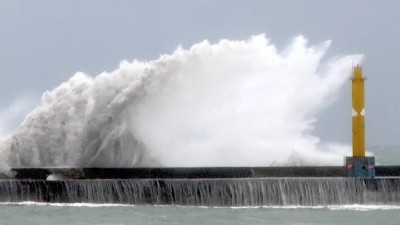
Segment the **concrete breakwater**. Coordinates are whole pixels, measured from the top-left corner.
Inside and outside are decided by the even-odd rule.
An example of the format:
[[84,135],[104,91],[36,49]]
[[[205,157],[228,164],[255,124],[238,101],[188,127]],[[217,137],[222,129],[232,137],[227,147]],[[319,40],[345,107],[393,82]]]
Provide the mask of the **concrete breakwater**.
[[377,178],[371,179],[350,178],[346,177],[347,172],[345,167],[279,167],[193,168],[17,168],[13,169],[14,177],[10,178],[0,179],[0,202],[17,202],[28,201],[58,203],[76,203],[80,202],[95,203],[140,204],[175,205],[210,206],[279,206],[294,205],[307,206],[330,205],[365,204],[389,204],[400,205],[400,187],[399,166],[382,166],[376,168]]
[[[296,166],[294,167],[192,167],[184,168],[180,167],[172,168],[13,168],[12,172],[14,175],[13,179],[35,179],[46,180],[50,175],[54,175],[62,179],[203,179],[226,178],[254,178],[277,177],[347,177],[347,168],[342,166]],[[400,176],[400,166],[376,166],[376,177],[395,177]]]
[[50,181],[42,180],[0,180],[0,202],[18,202],[27,201],[57,203],[76,203],[80,202],[93,203],[140,204],[173,205],[212,206],[240,207],[245,206],[279,206],[294,205],[307,206],[330,205],[367,204],[385,204],[400,205],[400,178],[357,179],[336,177],[338,178],[239,178],[217,179],[114,179],[78,180],[80,179]]

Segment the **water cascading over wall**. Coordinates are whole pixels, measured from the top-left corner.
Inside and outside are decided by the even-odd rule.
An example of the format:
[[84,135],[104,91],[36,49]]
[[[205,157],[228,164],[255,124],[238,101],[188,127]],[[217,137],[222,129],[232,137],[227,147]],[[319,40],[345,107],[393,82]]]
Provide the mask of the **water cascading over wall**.
[[58,203],[92,203],[135,204],[210,206],[225,206],[229,207],[254,206],[289,206],[293,205],[300,206],[337,205],[362,204],[400,204],[400,179],[395,178],[377,179],[322,178],[245,178],[241,179],[144,179],[90,180],[72,180],[50,181],[28,180],[19,181],[13,180],[6,180],[0,181],[0,202],[19,202],[28,201]]

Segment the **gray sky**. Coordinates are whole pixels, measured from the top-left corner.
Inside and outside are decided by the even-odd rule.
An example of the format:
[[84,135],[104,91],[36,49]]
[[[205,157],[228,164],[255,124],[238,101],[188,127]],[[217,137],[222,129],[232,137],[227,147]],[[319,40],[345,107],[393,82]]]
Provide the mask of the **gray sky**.
[[[155,59],[161,54],[170,53],[181,43],[185,48],[204,39],[214,42],[222,38],[235,39],[246,39],[255,34],[266,33],[273,43],[282,48],[296,35],[303,34],[313,45],[328,39],[334,41],[327,56],[360,53],[365,55],[366,59],[363,64],[364,73],[368,78],[366,85],[367,146],[400,145],[400,76],[398,69],[400,46],[400,1],[351,1],[347,0],[315,1],[308,0],[298,1],[213,0],[201,1],[176,0],[110,1],[93,0],[36,1],[0,0],[0,110],[0,116],[5,115],[4,111],[10,111],[10,105],[18,99],[30,98],[38,102],[42,92],[53,88],[67,79],[77,71],[95,75],[101,72],[114,70],[122,59]],[[343,88],[339,100],[322,114],[316,132],[323,140],[350,143],[351,138],[350,82]]]

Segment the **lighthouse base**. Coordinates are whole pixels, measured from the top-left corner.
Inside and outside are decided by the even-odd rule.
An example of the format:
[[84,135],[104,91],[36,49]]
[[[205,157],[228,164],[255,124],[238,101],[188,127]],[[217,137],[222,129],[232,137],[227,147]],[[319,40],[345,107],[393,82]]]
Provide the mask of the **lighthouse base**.
[[348,177],[370,178],[375,178],[375,157],[369,156],[367,157],[345,157],[345,164],[347,169],[347,173]]

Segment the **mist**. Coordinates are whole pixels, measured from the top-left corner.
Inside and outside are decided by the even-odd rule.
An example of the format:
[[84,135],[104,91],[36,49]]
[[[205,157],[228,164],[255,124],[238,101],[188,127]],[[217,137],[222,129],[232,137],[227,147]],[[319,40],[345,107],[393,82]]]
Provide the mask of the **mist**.
[[313,133],[320,111],[330,105],[336,98],[343,84],[349,80],[353,63],[361,63],[362,55],[337,56],[330,59],[324,59],[324,55],[332,42],[328,41],[315,45],[309,45],[303,36],[296,37],[283,49],[277,49],[265,35],[257,35],[245,40],[222,40],[217,43],[201,42],[187,49],[179,47],[173,53],[164,55],[153,61],[122,61],[118,69],[93,76],[79,72],[56,88],[43,94],[40,105],[26,116],[22,124],[6,139],[0,143],[0,151],[3,168],[16,167],[140,167],[229,166],[312,165],[341,165],[344,152],[351,147],[340,143],[324,143]]

